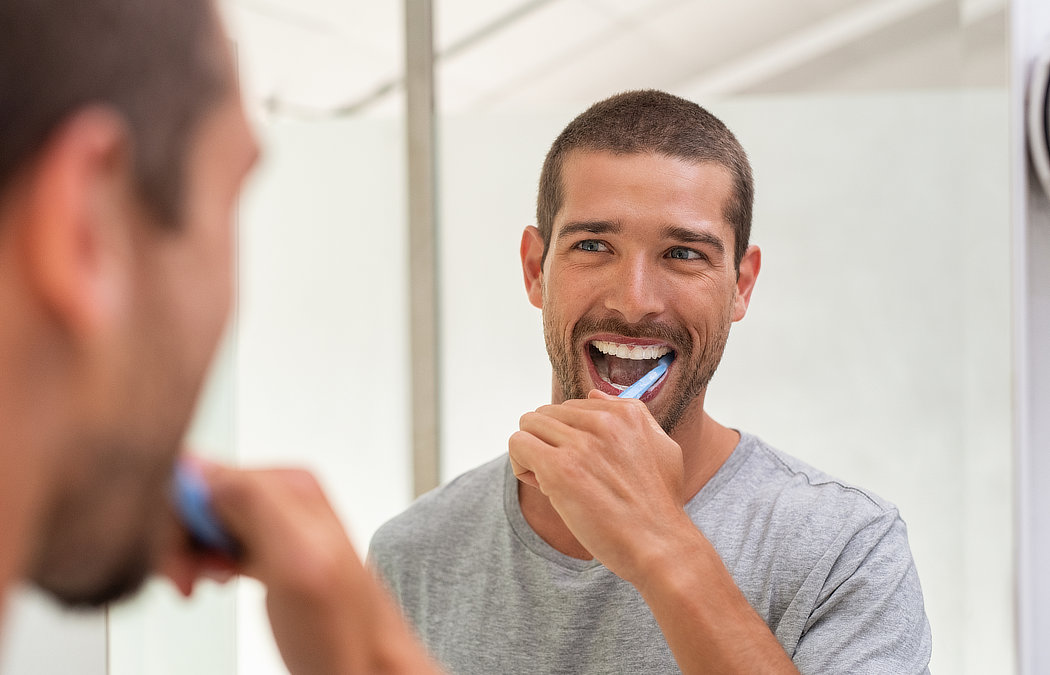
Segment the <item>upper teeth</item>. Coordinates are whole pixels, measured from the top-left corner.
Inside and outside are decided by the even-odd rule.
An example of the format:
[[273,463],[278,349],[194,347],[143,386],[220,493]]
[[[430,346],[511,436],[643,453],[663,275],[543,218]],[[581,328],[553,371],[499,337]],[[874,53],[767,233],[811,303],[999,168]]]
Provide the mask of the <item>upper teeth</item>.
[[596,340],[591,343],[598,351],[604,354],[626,359],[636,360],[657,359],[670,352],[670,348],[666,346],[649,346],[629,345],[605,341]]

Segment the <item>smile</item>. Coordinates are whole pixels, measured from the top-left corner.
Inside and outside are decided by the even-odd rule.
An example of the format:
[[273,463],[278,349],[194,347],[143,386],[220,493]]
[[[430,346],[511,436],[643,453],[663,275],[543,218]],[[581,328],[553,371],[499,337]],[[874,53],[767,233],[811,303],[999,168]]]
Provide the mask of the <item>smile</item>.
[[[654,344],[642,345],[617,342],[606,340],[592,340],[588,345],[588,352],[596,374],[611,390],[606,393],[623,391],[657,365],[658,359],[673,351],[668,345]],[[661,383],[659,381],[650,393],[654,393]]]

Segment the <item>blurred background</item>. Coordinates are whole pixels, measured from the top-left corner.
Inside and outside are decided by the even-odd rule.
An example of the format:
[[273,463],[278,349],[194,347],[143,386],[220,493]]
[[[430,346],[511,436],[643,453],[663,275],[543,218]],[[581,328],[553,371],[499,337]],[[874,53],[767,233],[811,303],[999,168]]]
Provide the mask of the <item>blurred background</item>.
[[[696,101],[724,120],[749,152],[757,178],[753,241],[764,250],[764,265],[747,319],[735,325],[707,401],[714,417],[896,503],[907,523],[934,634],[933,673],[1009,673],[1015,670],[1011,342],[1010,125],[1008,11],[1006,0],[490,0],[438,0],[433,4],[436,264],[432,287],[437,324],[437,428],[441,482],[503,452],[521,414],[549,401],[550,383],[539,312],[526,301],[517,254],[521,230],[534,222],[536,185],[546,149],[563,126],[593,102],[627,88],[660,88]],[[364,555],[372,531],[413,499],[412,312],[410,252],[421,244],[408,228],[404,11],[401,3],[336,0],[226,0],[222,4],[265,155],[239,210],[239,304],[191,438],[209,455],[244,464],[293,463],[316,469]],[[63,672],[38,627],[59,625],[105,656],[97,672],[119,675],[183,673],[285,673],[266,625],[261,589],[248,580],[221,588],[205,583],[187,604],[161,581],[104,619],[64,616],[31,594],[20,601],[2,672]]]

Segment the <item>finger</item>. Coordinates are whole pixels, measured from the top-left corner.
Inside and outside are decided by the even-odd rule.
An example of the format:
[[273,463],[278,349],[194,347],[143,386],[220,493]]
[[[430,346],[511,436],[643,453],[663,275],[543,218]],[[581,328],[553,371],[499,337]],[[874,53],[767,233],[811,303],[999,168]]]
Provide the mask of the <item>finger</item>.
[[526,469],[512,458],[510,460],[511,466],[516,478],[523,483],[539,489],[539,485],[534,472]]
[[209,468],[206,475],[212,489],[213,506],[217,516],[243,547],[242,572],[266,582],[286,583],[301,575],[300,562],[306,562],[312,553],[326,557],[329,553],[341,555],[356,555],[346,540],[344,532],[315,478],[305,471],[282,469],[251,471],[241,471],[215,466]]
[[185,597],[191,595],[196,581],[202,577],[223,583],[239,573],[236,561],[227,554],[208,550],[203,550],[193,540],[173,508],[166,515],[158,526],[163,532],[154,565],[155,572],[168,578]]
[[224,583],[235,577],[240,571],[236,564],[226,556],[194,551],[187,547],[179,551],[168,551],[157,563],[156,572],[169,579],[183,596],[190,597],[197,581],[201,578]]
[[539,478],[536,474],[536,461],[546,452],[550,451],[551,447],[528,432],[522,431],[516,431],[510,438],[508,444],[508,452],[513,471],[518,480],[534,487],[540,488]]
[[602,433],[625,419],[631,409],[631,401],[610,397],[610,399],[572,399],[561,404],[541,407],[537,412],[551,418],[559,421],[576,431],[581,431],[594,434]]
[[555,447],[563,447],[571,443],[575,430],[572,424],[575,415],[568,414],[557,406],[545,406],[536,412],[527,413],[520,418],[519,423],[520,430],[529,433],[545,443]]
[[650,421],[655,421],[647,405],[639,399],[629,398],[621,398],[607,394],[595,388],[588,393],[588,398],[577,401],[579,406],[584,406],[588,409],[612,412],[618,415],[638,414]]

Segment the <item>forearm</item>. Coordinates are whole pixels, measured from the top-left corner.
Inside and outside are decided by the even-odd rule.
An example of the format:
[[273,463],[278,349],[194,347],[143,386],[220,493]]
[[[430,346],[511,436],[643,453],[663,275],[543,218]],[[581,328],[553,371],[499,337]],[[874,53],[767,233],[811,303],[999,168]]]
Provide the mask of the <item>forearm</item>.
[[372,626],[375,636],[373,642],[377,647],[371,672],[392,675],[436,674],[442,672],[441,668],[434,663],[403,617],[393,600],[379,585],[373,585],[372,590],[380,596],[377,600],[377,619]]
[[438,673],[439,669],[431,660],[401,616],[393,602],[377,585],[367,581],[350,593],[337,593],[335,588],[330,589],[329,597],[309,599],[295,598],[295,604],[306,609],[308,613],[300,613],[297,607],[289,613],[287,604],[280,606],[271,599],[268,605],[276,640],[290,673],[297,675],[323,675],[329,673],[371,673],[379,675],[405,675],[421,673]]
[[646,557],[644,575],[635,584],[653,613],[682,671],[687,674],[712,673],[799,673],[763,620],[749,604],[715,550],[701,533],[694,528],[688,537],[652,551]]
[[206,468],[216,512],[240,544],[243,552],[235,564],[236,571],[259,580],[267,589],[267,609],[275,640],[290,673],[297,675],[326,675],[330,673],[367,673],[390,674],[439,672],[400,615],[397,606],[361,561],[315,477],[304,472],[291,470],[237,471],[212,465]]

